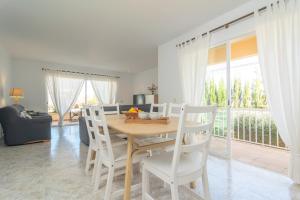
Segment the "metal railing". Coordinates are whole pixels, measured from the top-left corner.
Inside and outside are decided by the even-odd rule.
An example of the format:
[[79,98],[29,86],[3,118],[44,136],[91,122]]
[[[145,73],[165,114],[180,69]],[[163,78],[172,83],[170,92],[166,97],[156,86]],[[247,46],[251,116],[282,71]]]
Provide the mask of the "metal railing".
[[[279,134],[276,126],[270,115],[270,111],[266,109],[244,108],[231,108],[231,120],[232,139],[248,142],[256,144],[274,147],[276,148],[287,149],[284,143]],[[214,132],[214,136],[219,137],[226,137],[228,128],[227,127],[227,111],[223,108],[219,108],[215,123]]]

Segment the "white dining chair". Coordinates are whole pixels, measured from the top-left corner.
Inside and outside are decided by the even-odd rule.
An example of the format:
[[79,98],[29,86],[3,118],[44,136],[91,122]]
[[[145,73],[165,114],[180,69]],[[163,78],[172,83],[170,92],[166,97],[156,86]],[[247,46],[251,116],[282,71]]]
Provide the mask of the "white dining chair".
[[[93,107],[95,106],[87,106],[87,105],[83,107],[82,112],[83,110],[83,115],[85,119],[87,130],[89,138],[89,145],[87,158],[86,162],[85,173],[88,175],[91,168],[93,165],[93,179],[91,180],[94,180],[95,174],[95,168],[96,166],[95,159],[97,155],[97,153],[99,149],[99,145],[98,145],[95,137],[95,133],[97,130],[97,128],[94,122],[94,118],[96,117],[93,112]],[[112,136],[112,138],[113,144],[117,146],[118,145],[127,144],[127,141],[118,137],[114,136]]]
[[[98,191],[102,178],[101,178],[104,166],[108,169],[107,181],[104,199],[109,200],[124,193],[123,192],[117,191],[112,192],[112,187],[114,174],[116,169],[124,168],[126,166],[127,152],[127,145],[123,145],[113,146],[111,140],[103,106],[98,106],[94,108],[93,113],[97,113],[100,115],[96,118],[93,118],[96,126],[95,133],[95,139],[98,146],[98,152],[96,157],[96,161],[95,184],[94,189]],[[138,163],[144,158],[148,156],[147,152],[142,154],[137,154],[133,160],[133,164]]]
[[[150,111],[150,113],[157,113],[164,117],[166,117],[167,107],[167,103],[162,103],[164,104],[151,104]],[[155,111],[156,110],[158,111]]]
[[120,113],[119,104],[117,103],[115,104],[103,104],[104,112],[105,115],[120,115]]
[[[166,136],[164,135],[160,135],[156,136],[153,136],[138,138],[134,141],[140,146],[143,146],[151,144],[156,143],[166,142],[172,140],[172,139],[163,136]],[[166,117],[167,111],[167,103],[164,103],[160,104],[151,104],[150,111],[150,113],[158,113],[160,116],[165,117]],[[155,151],[156,155],[157,154],[161,153],[159,149],[156,150],[149,150],[150,155],[151,157],[154,151]]]
[[181,106],[182,108],[183,104],[179,104],[169,103],[168,110],[167,118],[168,117],[178,117],[179,119],[181,111]]
[[[171,189],[172,200],[179,200],[178,186],[187,184],[194,181],[202,176],[203,187],[205,200],[210,198],[209,192],[207,172],[207,160],[210,142],[217,109],[216,107],[199,107],[183,105],[181,111],[178,128],[174,152],[165,152],[158,155],[154,155],[146,159],[142,162],[143,166],[142,185],[142,200],[148,200],[153,199],[149,193],[149,173],[153,174],[161,179],[166,183],[170,185]],[[184,137],[187,135],[192,136],[203,136],[201,140],[199,138],[190,143],[184,143]],[[205,122],[192,122],[192,119],[196,119],[195,115],[207,116]]]

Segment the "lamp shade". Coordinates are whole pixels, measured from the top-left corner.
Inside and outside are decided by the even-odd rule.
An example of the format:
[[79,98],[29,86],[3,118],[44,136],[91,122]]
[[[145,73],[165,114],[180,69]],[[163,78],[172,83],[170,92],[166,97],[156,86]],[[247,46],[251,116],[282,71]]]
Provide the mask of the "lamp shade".
[[10,97],[15,97],[22,98],[24,93],[23,94],[23,90],[20,88],[11,88],[10,92],[9,96],[10,94]]

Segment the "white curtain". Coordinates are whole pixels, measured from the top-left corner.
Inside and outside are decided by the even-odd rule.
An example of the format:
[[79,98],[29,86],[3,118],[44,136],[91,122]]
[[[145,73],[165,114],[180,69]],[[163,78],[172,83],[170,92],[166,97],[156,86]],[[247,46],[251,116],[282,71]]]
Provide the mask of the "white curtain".
[[260,13],[256,11],[255,15],[256,23],[256,29],[258,44],[258,48],[261,68],[265,89],[268,97],[268,101],[272,115],[278,128],[280,135],[291,151],[289,170],[289,174],[294,182],[300,184],[300,97],[300,0],[279,0],[279,4],[275,1],[271,4],[267,5],[267,11]]
[[183,94],[183,99],[185,103],[193,105],[201,105],[202,95],[205,87],[205,83],[206,71],[208,60],[209,40],[210,36],[206,36],[199,38],[195,41],[178,48],[178,57],[179,67],[181,75],[181,82]]
[[76,101],[79,95],[85,80],[82,78],[64,73],[54,72],[48,72],[46,76],[46,85],[52,101],[55,107],[57,112],[59,115],[59,126],[63,126],[63,120],[66,113],[68,113]]
[[91,83],[96,95],[98,99],[101,104],[113,104],[116,102],[117,84],[117,80],[112,78],[111,79],[107,79],[91,80]]

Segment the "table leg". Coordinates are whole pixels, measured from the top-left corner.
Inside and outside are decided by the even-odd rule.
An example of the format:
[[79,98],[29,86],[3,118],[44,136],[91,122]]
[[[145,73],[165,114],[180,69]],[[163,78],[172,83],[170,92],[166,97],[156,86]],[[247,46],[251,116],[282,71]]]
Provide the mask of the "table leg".
[[196,182],[194,181],[190,183],[190,187],[191,189],[195,189],[196,187]]
[[125,187],[124,196],[124,200],[130,200],[131,198],[131,188],[132,170],[132,165],[133,147],[133,136],[128,135],[127,142],[128,140],[127,151],[127,159],[125,175]]

